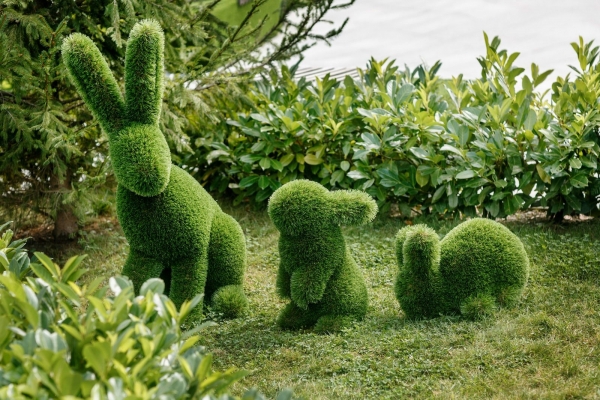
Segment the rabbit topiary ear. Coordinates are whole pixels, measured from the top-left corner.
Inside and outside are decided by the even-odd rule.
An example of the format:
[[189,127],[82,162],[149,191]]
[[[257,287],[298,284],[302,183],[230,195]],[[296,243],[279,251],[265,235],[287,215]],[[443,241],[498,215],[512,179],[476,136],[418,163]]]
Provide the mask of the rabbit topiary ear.
[[164,58],[164,33],[156,20],[144,20],[137,23],[133,28],[127,43],[125,71],[126,103],[127,116],[130,121],[146,124],[157,124],[160,115],[163,90]]
[[373,220],[378,212],[378,208],[376,202],[367,193],[356,190],[340,190],[329,192],[328,196],[331,202],[331,207],[333,222],[340,225],[363,225]]
[[116,81],[105,60],[92,40],[83,34],[75,33],[65,39],[62,45],[62,57],[68,72],[78,92],[82,97],[103,129],[110,135],[121,129],[126,124],[123,98]]

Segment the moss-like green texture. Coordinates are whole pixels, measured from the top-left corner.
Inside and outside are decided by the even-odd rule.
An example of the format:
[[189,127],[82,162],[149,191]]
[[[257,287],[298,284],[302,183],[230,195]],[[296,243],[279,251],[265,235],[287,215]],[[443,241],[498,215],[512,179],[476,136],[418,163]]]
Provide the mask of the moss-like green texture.
[[403,262],[395,286],[396,296],[404,312],[408,318],[414,319],[437,316],[440,311],[438,297],[441,289],[439,269],[440,257],[440,242],[436,232],[424,225],[415,225],[417,226],[406,227],[400,230],[396,239],[396,253],[399,260]]
[[414,319],[432,317],[442,314],[463,313],[466,317],[475,318],[489,314],[497,306],[510,306],[517,302],[520,297],[528,279],[529,259],[520,239],[501,224],[488,219],[476,218],[463,223],[452,230],[440,242],[437,233],[423,225],[403,228],[397,235],[396,250],[400,271],[396,283],[396,296],[407,317]]
[[286,329],[296,329],[314,327],[316,331],[325,332],[336,331],[346,326],[353,320],[362,319],[367,312],[368,298],[364,277],[347,249],[340,225],[360,225],[370,222],[377,214],[377,206],[374,200],[364,192],[356,191],[329,191],[319,184],[308,180],[297,180],[286,184],[277,190],[270,199],[268,209],[269,215],[280,233],[279,243],[280,263],[277,279],[277,289],[280,296],[292,300],[281,313],[278,319],[279,326]]
[[[132,30],[127,45],[125,71],[125,94],[124,99],[106,62],[93,42],[86,36],[75,33],[64,40],[62,51],[64,62],[77,89],[109,138],[111,161],[119,184],[117,195],[117,215],[130,245],[130,252],[123,271],[133,282],[137,291],[148,278],[161,277],[166,280],[167,293],[177,306],[203,291],[207,300],[221,288],[227,287],[215,303],[216,310],[230,316],[245,310],[247,303],[242,286],[246,260],[244,235],[238,223],[229,216],[223,213],[218,205],[196,180],[180,168],[172,165],[168,145],[158,125],[162,103],[164,35],[157,21],[145,20],[136,24]],[[202,312],[197,309],[196,317]]]
[[137,23],[132,30],[127,44],[125,81],[126,93],[124,100],[117,83],[106,62],[92,40],[84,35],[76,33],[65,39],[62,48],[63,59],[75,86],[109,138],[110,154],[113,168],[119,184],[141,196],[155,196],[162,192],[168,184],[171,167],[170,151],[164,136],[158,127],[162,98],[164,36],[161,28],[155,21],[147,20]]

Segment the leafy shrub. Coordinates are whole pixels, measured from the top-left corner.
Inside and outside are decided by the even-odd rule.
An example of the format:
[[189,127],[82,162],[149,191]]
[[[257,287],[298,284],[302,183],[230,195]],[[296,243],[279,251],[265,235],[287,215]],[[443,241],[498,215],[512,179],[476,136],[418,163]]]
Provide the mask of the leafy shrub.
[[18,279],[22,279],[30,273],[30,260],[24,247],[26,243],[26,239],[12,240],[14,232],[8,228],[12,222],[8,222],[0,226],[0,272],[4,273],[7,271],[15,275]]
[[401,230],[397,237],[397,248],[402,247],[402,252],[397,252],[400,270],[396,285],[396,296],[408,318],[434,317],[441,313],[462,313],[469,318],[476,319],[488,314],[497,306],[510,306],[517,302],[528,279],[529,267],[529,259],[520,239],[500,223],[488,219],[476,218],[459,225],[453,229],[440,241],[435,231],[421,224]]
[[533,63],[529,73],[514,64],[519,54],[500,49],[500,39],[490,40],[485,35],[486,54],[477,59],[481,66],[481,78],[468,81],[460,76],[443,81],[436,76],[441,64],[401,70],[393,62],[371,60],[357,81],[346,77],[343,82],[327,77],[312,82],[293,79],[294,69],[283,68],[281,76],[273,74],[250,89],[248,111],[232,113],[228,121],[209,127],[207,137],[196,140],[197,151],[183,160],[183,164],[212,189],[221,192],[233,190],[237,203],[246,200],[262,203],[281,185],[295,179],[313,179],[328,188],[352,188],[365,190],[378,199],[382,210],[397,202],[400,210],[406,216],[413,210],[434,214],[457,213],[503,217],[533,206],[548,207],[548,212],[558,218],[565,214],[597,212],[596,200],[600,192],[600,183],[596,171],[600,148],[598,136],[600,123],[597,100],[600,96],[600,67],[597,47],[582,40],[572,44],[579,62],[575,77],[559,77],[552,85],[549,98],[538,89],[552,71],[542,71]]
[[[107,288],[99,288],[100,278],[82,287],[75,282],[85,271],[79,266],[84,257],[72,257],[61,269],[42,253],[36,253],[37,262],[31,262],[22,247],[23,241],[8,243],[11,234],[7,231],[3,235],[0,244],[0,264],[5,269],[0,278],[0,398],[22,399],[81,398],[184,399],[213,398],[225,393],[232,384],[243,377],[245,373],[231,369],[223,373],[211,371],[212,356],[201,347],[195,345],[199,338],[196,334],[205,324],[185,333],[180,330],[180,323],[201,300],[201,295],[183,303],[179,311],[163,293],[164,283],[158,279],[151,279],[142,286],[140,296],[135,297],[132,283],[121,277],[110,278],[111,295]],[[23,282],[15,271],[15,264],[20,264],[18,271],[32,270]],[[244,398],[263,398],[252,390]]]

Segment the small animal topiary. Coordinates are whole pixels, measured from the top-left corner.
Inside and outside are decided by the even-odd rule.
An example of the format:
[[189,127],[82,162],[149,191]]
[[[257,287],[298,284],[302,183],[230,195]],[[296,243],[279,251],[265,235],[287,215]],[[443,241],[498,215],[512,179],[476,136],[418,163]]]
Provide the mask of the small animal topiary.
[[366,286],[362,275],[345,244],[340,225],[360,225],[370,222],[377,214],[377,206],[374,200],[364,192],[349,190],[343,190],[330,192],[318,183],[306,180],[295,180],[284,185],[276,191],[269,200],[268,213],[280,233],[279,245],[280,263],[277,279],[277,289],[280,296],[292,300],[280,314],[278,320],[279,326],[285,329],[296,329],[314,327],[315,331],[328,332],[340,330],[354,320],[362,319],[366,313],[368,302]]
[[396,254],[400,270],[397,279],[395,287],[396,296],[406,316],[412,319],[433,317],[443,314],[462,313],[465,317],[476,318],[489,314],[497,306],[509,306],[515,303],[520,297],[528,278],[529,260],[522,243],[519,238],[503,225],[488,219],[475,218],[461,224],[452,230],[440,241],[435,231],[423,225],[408,226],[400,230],[396,239]]
[[[161,110],[163,87],[163,71],[164,35],[158,22],[146,19],[134,25],[127,43],[125,66],[125,99],[121,93],[119,87],[106,62],[90,38],[76,32],[64,40],[62,48],[63,60],[78,91],[108,136],[111,160],[118,183],[117,200],[117,215],[130,245],[130,251],[122,272],[129,277],[138,292],[142,283],[153,277],[162,277],[166,284],[166,292],[178,307],[186,300],[204,292],[207,299],[214,298],[213,306],[219,311],[223,309],[229,315],[245,308],[247,304],[242,285],[245,266],[245,239],[239,224],[231,217],[223,213],[218,205],[196,180],[180,168],[171,164],[170,150],[158,124]],[[226,295],[220,296],[221,291],[226,291]]]

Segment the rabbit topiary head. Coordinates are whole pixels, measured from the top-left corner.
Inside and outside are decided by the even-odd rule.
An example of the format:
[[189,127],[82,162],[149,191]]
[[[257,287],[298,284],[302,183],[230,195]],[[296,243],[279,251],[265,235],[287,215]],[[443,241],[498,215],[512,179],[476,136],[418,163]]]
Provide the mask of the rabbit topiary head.
[[286,235],[297,236],[316,234],[329,228],[342,225],[360,225],[370,222],[377,214],[377,204],[367,193],[354,190],[342,190],[330,192],[318,183],[306,180],[297,180],[288,183],[281,187],[272,195],[269,201],[268,211],[271,218],[278,230]]
[[162,100],[163,86],[163,69],[164,35],[159,24],[152,20],[144,20],[137,23],[132,30],[127,45],[125,67],[125,96],[124,100],[116,81],[101,53],[91,39],[79,33],[75,33],[66,38],[62,46],[63,59],[70,76],[78,91],[109,138],[111,160],[116,177],[120,185],[141,196],[155,196],[162,192],[169,182],[171,166],[170,152],[164,136],[158,126]]

